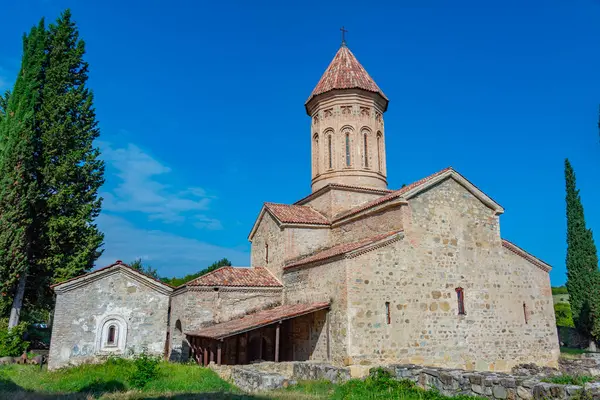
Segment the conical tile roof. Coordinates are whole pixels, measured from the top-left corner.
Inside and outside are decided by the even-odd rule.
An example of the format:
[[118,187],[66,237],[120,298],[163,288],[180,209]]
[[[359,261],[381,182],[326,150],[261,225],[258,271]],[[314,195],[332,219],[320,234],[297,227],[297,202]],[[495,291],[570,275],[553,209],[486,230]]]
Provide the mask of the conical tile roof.
[[342,89],[361,89],[379,94],[388,102],[387,98],[347,46],[342,45],[311,94],[306,103],[307,103],[316,96],[333,90]]

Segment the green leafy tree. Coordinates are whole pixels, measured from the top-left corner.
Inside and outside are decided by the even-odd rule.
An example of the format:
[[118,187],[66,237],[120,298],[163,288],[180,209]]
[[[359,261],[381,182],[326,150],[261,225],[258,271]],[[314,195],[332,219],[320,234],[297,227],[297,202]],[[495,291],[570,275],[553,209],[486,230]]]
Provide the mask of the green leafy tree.
[[173,286],[180,286],[190,281],[224,266],[232,266],[231,262],[226,258],[217,261],[212,264],[208,267],[198,272],[193,274],[189,274],[181,278],[174,277],[172,278],[161,278],[162,281],[169,284]]
[[156,269],[148,265],[144,265],[144,264],[141,258],[138,258],[132,262],[128,264],[128,266],[143,273],[156,279],[159,279],[158,273]]
[[565,162],[566,196],[567,233],[567,253],[566,262],[568,279],[566,284],[568,291],[573,320],[576,328],[581,332],[596,340],[600,340],[600,274],[598,270],[598,260],[596,247],[593,238],[592,231],[586,227],[583,207],[576,183],[574,171],[568,159]]
[[39,228],[36,217],[39,209],[40,197],[38,168],[38,158],[40,146],[36,115],[41,103],[41,88],[43,84],[43,65],[45,58],[46,35],[43,20],[38,26],[33,28],[23,39],[23,54],[21,68],[12,93],[4,105],[6,112],[0,123],[0,139],[2,143],[2,150],[0,154],[0,284],[2,296],[0,303],[2,314],[6,315],[8,306],[12,304],[8,325],[10,329],[17,325],[23,304],[28,275],[33,266]]

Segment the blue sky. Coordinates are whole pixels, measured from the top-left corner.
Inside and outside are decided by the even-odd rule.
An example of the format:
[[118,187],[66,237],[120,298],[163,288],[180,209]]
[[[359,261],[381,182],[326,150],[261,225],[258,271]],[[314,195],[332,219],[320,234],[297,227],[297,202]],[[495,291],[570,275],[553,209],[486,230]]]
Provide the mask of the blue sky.
[[340,45],[340,26],[347,26],[349,47],[391,100],[385,119],[389,188],[396,188],[451,165],[507,209],[501,220],[501,235],[553,265],[552,282],[560,285],[565,279],[564,157],[569,157],[575,169],[589,225],[600,236],[600,142],[596,125],[600,95],[600,0],[543,0],[488,2],[469,0],[382,1],[371,3],[348,1],[265,2],[261,1],[132,1],[0,0],[0,90],[11,86],[19,66],[22,33],[44,16],[50,21],[69,6],[87,45],[87,59],[91,65],[89,85],[93,90],[102,135],[100,144],[107,167],[104,210],[98,222],[106,235],[105,253],[98,264],[141,257],[168,277],[196,271],[225,256],[238,265],[249,265],[248,234],[263,201],[290,203],[310,193],[310,122],[302,105]]

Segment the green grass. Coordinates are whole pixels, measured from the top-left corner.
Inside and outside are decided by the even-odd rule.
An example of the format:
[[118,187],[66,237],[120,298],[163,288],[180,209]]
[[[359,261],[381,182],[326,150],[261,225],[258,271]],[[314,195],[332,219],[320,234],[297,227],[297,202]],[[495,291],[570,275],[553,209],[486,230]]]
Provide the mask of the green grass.
[[586,383],[591,382],[595,380],[593,377],[584,375],[573,375],[575,376],[567,375],[561,375],[543,379],[542,381],[550,383],[569,385],[577,385],[582,386]]
[[584,349],[572,348],[564,347],[560,347],[560,352],[563,354],[574,355],[578,355],[583,354],[588,352],[588,351]]
[[[0,398],[19,400],[47,399],[78,400],[104,399],[109,400],[140,399],[202,399],[215,400],[219,399],[242,400],[323,400],[327,399],[340,400],[377,400],[381,399],[416,400],[443,400],[450,399],[434,391],[426,391],[416,387],[414,383],[407,381],[395,381],[385,370],[379,370],[363,381],[354,379],[339,385],[324,381],[315,381],[303,382],[285,389],[256,395],[245,394],[229,383],[222,380],[212,370],[193,365],[176,364],[161,362],[159,377],[148,384],[141,390],[132,390],[128,378],[134,369],[132,361],[114,359],[100,365],[86,365],[49,372],[36,366],[20,365],[0,366]],[[475,399],[471,397],[460,396],[452,398],[458,400]]]
[[[20,365],[0,366],[0,398],[4,398],[1,393],[10,393],[63,394],[76,393],[81,395],[72,398],[86,398],[90,394],[98,398],[108,393],[125,392],[133,390],[128,381],[133,369],[133,363],[125,360],[115,360],[99,365],[85,365],[48,372],[36,366]],[[213,371],[193,365],[187,365],[167,363],[161,363],[159,369],[159,377],[151,382],[142,391],[149,394],[206,393],[218,393],[224,395],[220,398],[227,398],[228,394],[240,393],[235,387],[219,378]],[[135,391],[131,395],[121,398],[135,398]]]

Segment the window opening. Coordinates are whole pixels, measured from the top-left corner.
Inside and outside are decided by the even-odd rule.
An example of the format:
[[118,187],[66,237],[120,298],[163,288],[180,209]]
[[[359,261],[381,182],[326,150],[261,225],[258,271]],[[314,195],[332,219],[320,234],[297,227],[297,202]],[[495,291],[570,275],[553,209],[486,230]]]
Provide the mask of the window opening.
[[378,171],[381,172],[382,170],[382,155],[381,142],[382,138],[381,137],[381,133],[378,133],[377,138],[377,147],[378,167]]
[[332,169],[332,138],[330,134],[328,137],[328,148],[329,164],[329,168]]
[[364,133],[364,164],[365,168],[367,168],[369,167],[368,156],[368,136],[366,130]]
[[527,306],[525,302],[523,302],[523,308],[525,324],[528,324],[528,319]]
[[457,294],[458,306],[458,314],[460,315],[464,315],[466,314],[465,310],[464,301],[464,292],[463,288],[460,287],[455,289]]
[[315,173],[318,174],[319,172],[319,142],[318,135],[315,135],[314,140],[315,150],[314,148],[315,160]]
[[390,306],[390,302],[385,302],[386,312],[386,318],[387,324],[391,324],[391,317]]
[[117,329],[115,325],[111,325],[108,330],[107,343],[107,345],[115,345],[116,343],[116,329]]
[[345,140],[346,146],[345,144],[346,150],[346,166],[349,167],[350,167],[351,163],[350,154],[350,134],[348,133],[347,132],[345,136]]
[[269,261],[269,248],[268,243],[265,243],[265,261],[267,265]]

